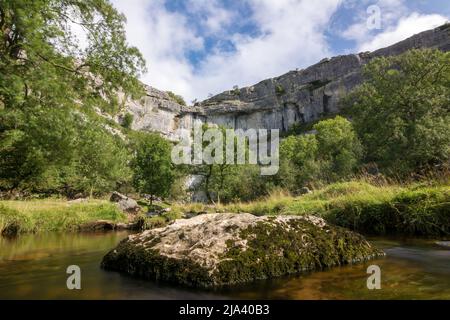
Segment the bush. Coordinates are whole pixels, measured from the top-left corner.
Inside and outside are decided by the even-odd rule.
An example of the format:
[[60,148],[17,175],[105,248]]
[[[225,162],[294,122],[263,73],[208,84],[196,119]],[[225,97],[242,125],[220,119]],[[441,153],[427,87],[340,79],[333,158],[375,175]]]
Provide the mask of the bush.
[[316,132],[315,134],[309,134],[298,136],[290,136],[283,141],[280,148],[280,158],[281,162],[279,178],[279,183],[287,182],[287,187],[293,191],[307,185],[316,184],[319,182],[326,183],[334,182],[348,177],[355,172],[362,156],[362,150],[361,145],[354,131],[350,122],[344,118],[338,116],[333,119],[330,119],[318,122],[313,128]]
[[123,118],[122,122],[122,126],[127,129],[130,129],[133,122],[134,116],[132,114],[128,113],[126,113]]
[[174,93],[171,91],[166,91],[166,92],[169,96],[171,98],[176,102],[181,105],[186,106],[186,103],[184,99],[181,95],[178,95]]
[[278,84],[277,86],[276,84],[275,91],[277,96],[281,96],[285,94],[285,90],[284,87]]

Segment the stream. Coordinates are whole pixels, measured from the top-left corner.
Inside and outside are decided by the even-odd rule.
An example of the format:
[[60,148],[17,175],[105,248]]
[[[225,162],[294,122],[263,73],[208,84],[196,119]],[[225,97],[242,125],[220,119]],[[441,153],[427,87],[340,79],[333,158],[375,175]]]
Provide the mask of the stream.
[[[369,238],[370,243],[386,251],[386,257],[357,265],[339,267],[328,270],[257,282],[247,285],[217,290],[198,290],[136,279],[120,273],[101,270],[100,265],[103,256],[127,236],[127,232],[109,232],[105,233],[51,233],[22,235],[13,239],[0,238],[0,299],[238,299],[450,299],[450,248],[438,246],[434,240],[382,238]],[[78,265],[81,269],[81,290],[68,290],[65,282],[69,276],[66,272],[68,265]],[[368,290],[366,284],[368,276],[366,270],[369,265],[378,265],[381,270],[381,290]]]

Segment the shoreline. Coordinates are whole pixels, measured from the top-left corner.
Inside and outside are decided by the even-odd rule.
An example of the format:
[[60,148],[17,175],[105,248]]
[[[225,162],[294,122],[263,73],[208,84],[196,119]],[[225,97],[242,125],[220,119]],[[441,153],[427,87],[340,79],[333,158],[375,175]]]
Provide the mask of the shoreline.
[[73,202],[61,199],[23,200],[0,200],[0,232],[3,236],[51,231],[76,232],[104,230],[122,230],[127,229],[142,230],[165,226],[172,221],[182,217],[191,217],[206,213],[248,213],[259,216],[264,215],[301,215],[310,214],[324,218],[329,223],[355,231],[367,236],[384,236],[429,237],[444,239],[450,239],[450,186],[443,184],[421,184],[401,186],[393,185],[385,185],[379,186],[362,181],[348,181],[350,182],[335,183],[301,196],[293,196],[285,194],[274,194],[262,200],[246,203],[234,203],[214,206],[198,203],[190,203],[186,204],[172,203],[170,213],[151,217],[146,216],[146,206],[139,214],[131,215],[124,213],[113,203],[106,200],[93,199],[82,202]]

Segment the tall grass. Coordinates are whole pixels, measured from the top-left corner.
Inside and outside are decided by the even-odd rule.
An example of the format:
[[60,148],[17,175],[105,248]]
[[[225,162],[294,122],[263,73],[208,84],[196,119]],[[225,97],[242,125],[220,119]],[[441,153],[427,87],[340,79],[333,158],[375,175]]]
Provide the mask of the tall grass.
[[405,185],[391,184],[393,182],[384,180],[372,181],[364,179],[332,184],[306,195],[295,197],[286,192],[277,191],[261,200],[247,203],[236,203],[214,207],[200,204],[179,206],[175,206],[177,210],[191,211],[251,213],[257,215],[303,215],[308,214],[322,217],[331,223],[368,234],[392,234],[422,236],[450,236],[450,184],[433,183],[429,181],[425,183]]
[[101,200],[94,200],[84,203],[72,203],[62,200],[32,200],[28,201],[0,201],[0,232],[10,229],[19,229],[15,231],[19,233],[36,232],[59,231],[76,231],[84,223],[99,220],[108,220],[114,222],[125,222],[127,219],[126,215],[117,208],[115,204]]

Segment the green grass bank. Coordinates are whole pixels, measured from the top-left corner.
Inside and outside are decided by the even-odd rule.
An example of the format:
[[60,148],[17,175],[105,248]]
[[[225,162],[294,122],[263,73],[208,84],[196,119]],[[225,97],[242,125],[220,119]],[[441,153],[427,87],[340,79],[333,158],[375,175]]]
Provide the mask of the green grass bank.
[[116,223],[127,221],[127,216],[117,208],[115,204],[105,200],[91,200],[87,202],[79,203],[72,203],[62,199],[46,199],[44,200],[14,201],[0,201],[0,232],[4,235],[26,233],[48,232],[59,231],[78,231],[83,224],[100,220],[107,220]]
[[271,195],[264,199],[253,202],[211,206],[199,204],[183,205],[174,208],[175,210],[189,212],[246,212],[258,215],[299,215],[310,214],[319,216],[336,225],[366,234],[379,235],[433,236],[450,237],[450,185],[440,183],[434,184],[430,182],[421,184],[399,185],[376,185],[363,181],[351,181],[349,182],[335,183],[306,195],[295,197],[280,191]]

